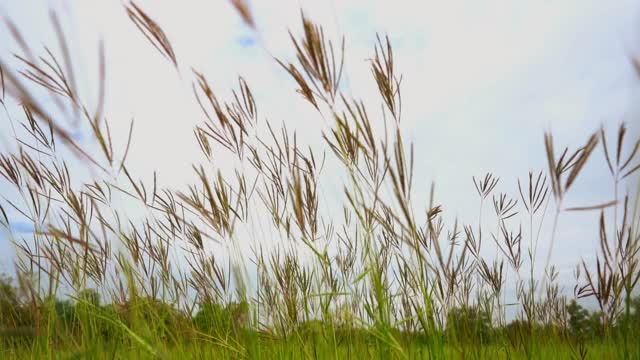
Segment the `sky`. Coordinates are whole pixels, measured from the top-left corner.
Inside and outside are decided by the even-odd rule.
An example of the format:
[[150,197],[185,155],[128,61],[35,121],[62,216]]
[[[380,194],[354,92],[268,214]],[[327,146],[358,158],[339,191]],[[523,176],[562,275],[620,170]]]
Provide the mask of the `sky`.
[[[107,113],[116,139],[125,140],[130,120],[135,117],[134,139],[128,161],[147,181],[156,170],[163,185],[183,188],[193,177],[190,159],[200,159],[198,146],[193,137],[193,126],[204,120],[190,93],[191,67],[206,74],[217,94],[228,95],[241,74],[255,93],[261,117],[276,124],[283,122],[297,130],[302,141],[321,147],[319,131],[327,127],[295,91],[295,84],[271,57],[294,61],[287,31],[300,32],[300,8],[314,21],[324,26],[328,36],[346,35],[345,92],[376,105],[379,101],[367,61],[372,56],[376,33],[389,35],[399,71],[403,74],[403,132],[415,145],[417,199],[425,199],[432,180],[436,183],[436,197],[450,217],[475,222],[478,204],[471,178],[492,171],[502,178],[498,190],[517,196],[516,178],[524,179],[528,171],[545,169],[543,133],[551,130],[558,145],[580,146],[600,125],[613,133],[620,121],[626,121],[632,135],[638,136],[640,82],[629,59],[640,52],[640,2],[627,0],[608,2],[587,0],[543,1],[396,1],[368,0],[340,1],[266,0],[249,2],[257,25],[257,33],[244,24],[227,0],[164,2],[139,0],[138,4],[161,25],[175,47],[180,71],[174,71],[131,24],[120,1],[64,0],[0,0],[0,14],[16,23],[30,42],[47,44],[55,40],[48,21],[48,9],[56,9],[70,35],[81,66],[87,70],[80,82],[89,93],[95,93],[97,40],[104,39],[107,62]],[[563,215],[552,262],[560,265],[567,279],[579,258],[593,256],[597,242],[597,214]],[[567,200],[567,206],[593,205],[611,200],[608,174],[599,148]],[[18,49],[7,31],[0,32],[0,56],[4,57]],[[322,190],[327,198],[342,195],[341,179],[328,179]],[[334,159],[328,161],[326,174],[340,165]],[[0,252],[7,244],[0,240]],[[4,121],[0,131],[8,130]]]

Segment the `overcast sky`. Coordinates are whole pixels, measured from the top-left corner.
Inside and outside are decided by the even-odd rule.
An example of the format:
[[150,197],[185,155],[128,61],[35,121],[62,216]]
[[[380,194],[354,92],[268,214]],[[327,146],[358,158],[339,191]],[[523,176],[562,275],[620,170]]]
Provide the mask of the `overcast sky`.
[[[552,129],[558,145],[578,146],[603,124],[612,133],[620,121],[627,121],[633,135],[638,136],[639,83],[629,58],[640,51],[640,2],[623,0],[610,2],[583,0],[551,1],[369,1],[322,1],[264,0],[251,2],[260,37],[242,22],[227,0],[139,1],[140,5],[161,25],[174,45],[180,68],[177,73],[146,41],[128,19],[120,1],[88,1],[0,0],[0,13],[17,24],[31,44],[50,44],[54,39],[48,19],[48,9],[56,8],[86,72],[80,80],[85,89],[94,94],[98,39],[104,38],[107,58],[107,114],[116,138],[125,141],[130,119],[135,118],[134,142],[129,157],[129,166],[148,179],[155,169],[164,185],[183,188],[192,177],[191,162],[201,159],[192,127],[203,120],[190,90],[191,66],[206,74],[215,91],[225,96],[235,85],[238,74],[246,78],[257,98],[261,120],[288,123],[308,143],[319,146],[323,122],[295,92],[295,84],[270,56],[291,60],[294,56],[286,30],[300,31],[299,14],[301,6],[309,17],[325,26],[329,36],[346,35],[346,92],[377,107],[379,102],[366,60],[372,56],[376,33],[388,34],[394,47],[398,70],[403,74],[403,131],[415,143],[417,195],[425,200],[430,181],[436,181],[437,199],[451,218],[457,217],[466,222],[476,221],[477,201],[471,178],[492,170],[502,178],[499,190],[517,196],[516,179],[545,166],[543,132]],[[561,227],[552,262],[562,265],[567,276],[579,258],[592,256],[596,248],[597,214],[565,215],[561,220]],[[608,176],[600,149],[567,200],[567,205],[591,205],[612,199]],[[0,57],[18,50],[7,31],[0,31]],[[329,179],[323,186],[323,195],[330,198],[342,195],[341,181]],[[330,153],[328,170],[338,165]],[[0,252],[6,248],[6,241],[1,240]],[[0,131],[8,130],[3,120]]]

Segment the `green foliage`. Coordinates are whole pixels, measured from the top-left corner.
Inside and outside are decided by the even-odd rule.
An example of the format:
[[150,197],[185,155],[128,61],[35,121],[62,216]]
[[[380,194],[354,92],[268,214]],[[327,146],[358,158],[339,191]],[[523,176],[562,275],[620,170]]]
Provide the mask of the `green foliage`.
[[100,306],[101,299],[100,295],[97,290],[93,289],[84,289],[79,292],[76,296],[79,302],[95,307]]
[[489,314],[477,307],[462,307],[453,309],[448,313],[447,322],[446,335],[451,341],[464,343],[485,344],[489,343],[492,338],[493,332]]
[[[77,301],[57,299],[51,302],[58,336],[48,338],[60,344],[66,343],[68,337],[89,334],[93,342],[110,347],[116,344],[134,344],[121,327],[115,325],[119,322],[141,336],[140,341],[147,339],[158,341],[171,352],[195,340],[190,334],[192,328],[204,334],[210,335],[216,345],[209,350],[211,355],[242,341],[251,354],[288,351],[307,357],[311,354],[329,356],[336,351],[346,355],[359,348],[361,353],[383,340],[365,327],[341,327],[326,321],[311,320],[300,323],[289,340],[265,337],[249,328],[249,306],[247,302],[231,302],[225,306],[211,302],[202,304],[191,320],[183,313],[160,300],[144,297],[122,304],[113,303],[102,305],[98,292],[92,289],[85,289],[76,296]],[[558,338],[559,330],[542,324],[532,325],[525,321],[516,320],[501,328],[491,326],[488,313],[476,307],[453,308],[448,314],[443,351],[451,346],[464,346],[463,352],[471,351],[482,357],[492,357],[487,354],[498,354],[498,348],[505,343],[510,345],[510,354],[529,354],[534,341],[546,348],[562,343],[548,343]],[[572,300],[567,306],[568,321],[566,331],[581,342],[563,350],[568,356],[595,348],[584,341],[596,342],[602,325],[599,312],[590,312]],[[32,324],[33,320],[28,314],[28,304],[21,304],[18,290],[7,277],[2,277],[3,311],[12,314],[10,323],[3,325],[15,328],[17,324]],[[399,339],[401,346],[414,354],[434,354],[424,333],[410,333],[394,328],[389,330],[394,339]],[[10,349],[20,349],[24,343],[16,340],[16,335],[25,336],[18,331],[10,336],[2,334],[3,343]],[[640,305],[640,297],[632,300],[631,322],[637,327]],[[15,314],[20,314],[25,318],[18,318]],[[460,354],[452,351],[449,355]],[[30,336],[31,341],[38,339]]]
[[602,322],[602,314],[598,312],[590,312],[577,303],[574,299],[567,306],[567,312],[569,316],[569,331],[572,336],[579,339],[594,339],[602,335],[602,331],[603,327]]
[[529,322],[517,319],[511,322],[505,326],[502,330],[504,336],[510,344],[516,348],[524,344],[527,338],[529,338],[531,334],[531,326]]
[[212,302],[208,302],[201,305],[199,310],[193,319],[193,323],[198,330],[210,334],[216,334],[219,332],[237,334],[248,326],[249,316],[249,306],[247,301],[237,303],[233,302],[223,306],[217,303]]
[[26,327],[32,325],[34,320],[33,315],[27,311],[25,306],[23,306],[26,299],[20,292],[18,288],[14,286],[13,279],[4,274],[0,274],[0,328],[17,328]]

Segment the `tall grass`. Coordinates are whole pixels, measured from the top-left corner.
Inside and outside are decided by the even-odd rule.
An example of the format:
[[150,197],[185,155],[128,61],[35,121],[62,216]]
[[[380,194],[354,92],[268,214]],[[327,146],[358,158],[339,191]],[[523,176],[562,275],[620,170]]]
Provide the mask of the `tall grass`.
[[[4,357],[169,358],[173,357],[270,358],[274,357],[485,358],[640,358],[638,297],[640,229],[639,199],[633,175],[638,171],[639,139],[627,140],[626,125],[620,124],[613,147],[607,129],[596,130],[578,149],[560,149],[551,133],[543,134],[548,167],[514,180],[516,199],[499,190],[507,182],[490,173],[469,180],[477,192],[478,220],[470,224],[444,223],[444,206],[436,203],[433,186],[426,208],[414,199],[414,147],[403,139],[401,77],[389,38],[377,36],[369,63],[380,96],[379,103],[368,104],[343,89],[346,40],[329,41],[322,28],[302,13],[302,34],[290,33],[294,61],[274,60],[290,75],[300,95],[325,121],[322,150],[300,143],[293,128],[277,128],[262,115],[247,80],[239,78],[238,87],[227,101],[215,95],[205,74],[193,70],[193,96],[205,119],[193,132],[204,157],[193,165],[194,183],[178,190],[158,188],[155,172],[152,183],[142,183],[127,162],[132,130],[123,149],[116,149],[104,111],[105,62],[99,49],[97,107],[91,110],[75,84],[75,70],[63,30],[56,17],[52,18],[59,41],[58,50],[30,48],[13,24],[9,25],[23,53],[14,55],[18,65],[0,62],[0,103],[13,130],[15,149],[0,155],[0,173],[3,179],[0,220],[16,247],[15,281],[2,277],[0,292],[0,351]],[[595,264],[585,261],[576,264],[574,295],[563,293],[551,257],[563,212],[600,212],[599,241]],[[598,157],[599,147],[612,178],[612,201],[602,204],[565,208],[564,197],[580,179],[586,163]],[[133,1],[124,7],[133,24],[174,68],[184,68],[163,29]],[[325,199],[321,196],[324,161],[338,161],[346,176],[340,202],[342,213],[323,211]],[[231,1],[251,30],[259,31],[246,1]],[[29,237],[11,232],[11,223],[18,217],[34,226]],[[97,147],[76,141],[73,130],[87,128]],[[580,298],[594,298],[599,310],[590,314],[574,301]],[[115,205],[115,197],[144,210],[141,217]],[[257,223],[269,225],[248,240],[244,230]],[[233,159],[237,166],[230,171],[217,164],[221,155]],[[515,302],[507,301],[506,282],[516,285]],[[549,250],[540,269],[541,241]],[[508,319],[507,308],[517,308],[517,319]],[[542,235],[550,217],[550,238]],[[55,106],[53,110],[42,104],[50,99]],[[496,227],[486,227],[488,216]],[[268,245],[268,233],[277,241]]]

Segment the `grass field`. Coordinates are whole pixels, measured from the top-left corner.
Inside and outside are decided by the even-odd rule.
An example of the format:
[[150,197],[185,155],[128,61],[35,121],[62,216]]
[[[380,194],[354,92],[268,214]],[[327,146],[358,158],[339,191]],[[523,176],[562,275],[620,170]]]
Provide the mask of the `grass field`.
[[[401,78],[388,37],[377,36],[368,64],[380,95],[378,103],[368,104],[343,89],[344,39],[328,40],[321,27],[302,14],[302,32],[290,34],[296,61],[276,60],[306,102],[328,124],[321,134],[325,148],[316,149],[299,142],[294,129],[265,122],[247,81],[242,78],[227,101],[217,98],[204,74],[193,70],[193,94],[205,120],[193,130],[203,158],[193,160],[194,183],[179,189],[161,188],[145,174],[140,174],[126,162],[132,136],[117,150],[101,100],[91,109],[74,83],[74,70],[62,28],[54,15],[53,22],[59,41],[56,48],[34,48],[25,43],[15,65],[0,61],[0,102],[13,133],[14,146],[0,156],[0,225],[10,237],[15,250],[15,273],[0,277],[0,358],[119,358],[260,358],[591,359],[640,359],[640,298],[636,287],[639,279],[640,223],[637,171],[640,167],[640,139],[631,139],[626,127],[597,130],[575,149],[560,147],[551,133],[541,133],[548,167],[508,179],[518,187],[498,192],[507,181],[490,173],[469,180],[477,195],[468,201],[478,206],[478,219],[470,224],[445,222],[444,206],[435,202],[433,186],[427,205],[414,199],[414,147],[403,139]],[[564,212],[601,213],[595,262],[576,263],[574,292],[560,287],[557,272],[541,243],[552,251]],[[568,208],[564,201],[591,161],[604,161],[611,181],[601,185],[613,194],[610,202]],[[167,70],[184,68],[162,28],[136,4],[124,5],[131,21],[167,61]],[[338,211],[327,211],[322,189],[324,160],[338,162],[344,173],[343,191],[335,200]],[[257,32],[253,15],[244,0],[230,1],[248,27]],[[104,62],[99,63],[96,92],[104,98]],[[34,231],[17,232],[12,224],[18,218]],[[80,142],[74,133],[83,128],[93,142]],[[578,301],[589,298],[597,307],[588,311]],[[218,165],[222,156],[235,162],[231,168]],[[282,89],[282,96],[296,95],[293,89]],[[20,29],[13,27],[17,43],[21,43]],[[515,288],[512,302],[506,288]]]

